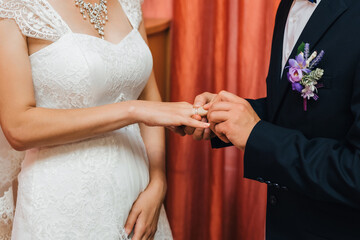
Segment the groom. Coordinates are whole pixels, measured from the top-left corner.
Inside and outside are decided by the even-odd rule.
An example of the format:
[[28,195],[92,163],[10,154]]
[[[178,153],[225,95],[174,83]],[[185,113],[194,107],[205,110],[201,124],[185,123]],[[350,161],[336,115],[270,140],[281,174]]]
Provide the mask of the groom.
[[[212,125],[212,130],[219,137],[212,139],[213,147],[218,148],[233,145],[245,151],[244,164],[244,177],[268,184],[268,194],[266,236],[267,240],[320,240],[328,239],[341,240],[360,239],[360,0],[282,0],[277,13],[272,49],[270,68],[267,80],[267,98],[247,101],[230,93],[224,91],[217,95],[205,93],[195,98],[195,106],[209,109],[208,120]],[[324,50],[325,54],[317,67],[324,70],[323,75],[319,81],[314,83],[318,91],[310,87],[310,93],[303,90],[295,78],[306,73],[305,69],[301,70],[301,57],[294,60],[300,70],[287,77],[290,69],[286,67],[289,59],[294,59],[302,42],[310,44],[309,52]],[[201,129],[192,130],[187,128],[187,134],[195,134],[194,138],[209,138],[209,133],[203,134]],[[307,51],[303,44],[300,49]]]

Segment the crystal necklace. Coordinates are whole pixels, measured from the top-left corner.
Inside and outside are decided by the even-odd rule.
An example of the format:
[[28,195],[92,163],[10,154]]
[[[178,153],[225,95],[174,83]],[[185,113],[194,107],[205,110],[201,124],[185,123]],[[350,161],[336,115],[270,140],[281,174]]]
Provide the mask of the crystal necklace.
[[104,27],[106,23],[107,20],[108,22],[107,0],[100,0],[98,5],[96,2],[94,5],[90,3],[85,3],[84,0],[75,0],[75,5],[80,8],[80,12],[83,16],[84,20],[85,19],[87,18],[86,13],[89,17],[90,21],[90,23],[94,25],[94,28],[98,31],[100,38],[104,39]]

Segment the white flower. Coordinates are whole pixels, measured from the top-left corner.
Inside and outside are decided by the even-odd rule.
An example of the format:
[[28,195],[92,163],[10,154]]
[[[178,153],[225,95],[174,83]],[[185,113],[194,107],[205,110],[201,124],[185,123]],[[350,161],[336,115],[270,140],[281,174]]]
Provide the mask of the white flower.
[[307,86],[302,90],[302,94],[300,95],[304,98],[307,98],[309,101],[309,99],[314,97],[315,96],[314,92],[316,89],[316,87],[312,85],[311,86]]
[[317,56],[317,51],[314,51],[307,61],[306,62],[306,67],[308,68],[310,64]]

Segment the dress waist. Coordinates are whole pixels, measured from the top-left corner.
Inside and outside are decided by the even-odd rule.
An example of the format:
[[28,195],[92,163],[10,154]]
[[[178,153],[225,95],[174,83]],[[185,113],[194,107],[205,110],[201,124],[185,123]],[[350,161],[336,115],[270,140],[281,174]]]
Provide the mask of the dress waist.
[[109,158],[110,156],[125,152],[141,153],[141,156],[137,156],[140,158],[146,157],[145,147],[143,142],[138,124],[133,124],[117,130],[106,133],[90,138],[75,142],[60,145],[37,148],[26,151],[26,155],[22,167],[25,168],[30,165],[34,164],[34,162],[38,162],[39,165],[48,161],[72,161],[79,158],[86,158],[86,156],[90,156],[96,155],[100,157]]

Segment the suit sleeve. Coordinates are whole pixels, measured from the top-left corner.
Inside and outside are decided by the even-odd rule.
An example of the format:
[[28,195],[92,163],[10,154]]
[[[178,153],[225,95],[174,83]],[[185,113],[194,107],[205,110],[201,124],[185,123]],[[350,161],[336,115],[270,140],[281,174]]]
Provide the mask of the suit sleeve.
[[[261,119],[266,119],[267,117],[267,111],[266,98],[263,98],[254,100],[250,99],[247,99],[247,100],[251,105],[255,111]],[[211,142],[212,148],[222,148],[232,146],[234,145],[231,143],[226,143],[221,140],[217,137],[211,139]]]
[[259,117],[263,120],[267,120],[268,119],[267,108],[267,98],[263,98],[254,100],[250,99],[247,99],[247,100],[250,104]]
[[338,141],[333,139],[321,138],[308,139],[299,131],[280,127],[265,121],[260,121],[253,130],[249,138],[245,149],[244,166],[244,177],[252,179],[261,178],[285,186],[290,190],[297,191],[308,196],[319,200],[340,203],[360,209],[360,63],[357,68],[357,73],[354,84],[351,107],[354,117],[354,121],[346,137],[343,141]]

